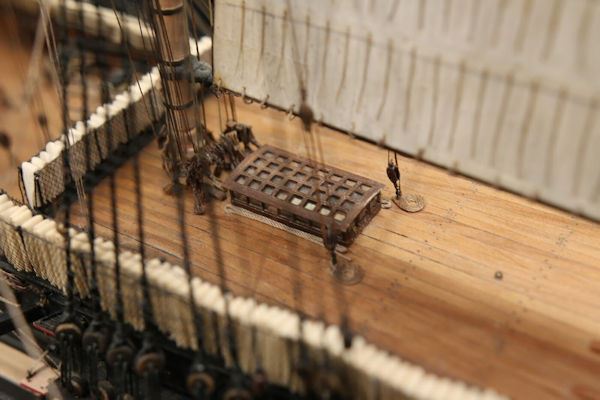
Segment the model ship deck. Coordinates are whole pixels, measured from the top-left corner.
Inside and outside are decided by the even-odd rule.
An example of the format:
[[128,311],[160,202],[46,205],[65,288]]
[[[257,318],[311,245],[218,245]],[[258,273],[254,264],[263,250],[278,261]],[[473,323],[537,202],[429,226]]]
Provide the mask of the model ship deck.
[[[428,206],[419,214],[407,214],[394,207],[379,212],[343,256],[365,269],[364,281],[354,286],[341,286],[329,275],[330,259],[323,246],[261,221],[230,213],[229,202],[214,202],[204,217],[192,214],[193,195],[187,193],[187,229],[194,273],[203,279],[218,284],[222,275],[219,265],[224,265],[227,284],[235,294],[295,309],[305,315],[343,326],[347,314],[351,330],[377,346],[434,372],[517,398],[559,398],[600,399],[600,225],[451,174],[413,159],[401,158],[403,192],[423,194]],[[181,264],[182,254],[176,199],[165,195],[162,188],[170,182],[155,143],[141,150],[147,255]],[[42,146],[31,139],[38,130],[33,123],[40,107],[49,118],[49,132],[56,136],[61,130],[59,107],[49,78],[42,89],[45,106],[23,107],[16,77],[22,74],[19,63],[28,57],[24,49],[0,40],[0,52],[19,57],[16,62],[0,64],[0,70],[6,77],[0,88],[8,97],[0,102],[0,127],[18,141],[17,160],[25,160]],[[320,126],[316,128],[328,164],[378,182],[386,182],[386,150]],[[290,122],[285,114],[239,103],[237,119],[252,126],[260,143],[281,147],[294,155],[316,157],[306,152],[306,136],[299,120]],[[515,77],[512,68],[506,76],[506,92],[498,111],[498,128],[487,132],[511,142],[519,131],[524,139],[513,143],[526,143],[529,132],[547,130],[528,120],[535,114],[538,83],[544,92],[545,83],[532,74],[531,97],[519,101],[510,96]],[[410,48],[410,57],[399,57],[417,65],[406,69],[408,88],[425,86],[431,71],[433,92],[431,129],[414,128],[417,135],[429,135],[434,154],[437,147],[435,129],[448,125],[436,122],[439,91],[446,94],[444,73],[448,72],[446,54],[434,55],[430,64],[419,47]],[[119,232],[124,247],[137,248],[135,188],[131,161],[117,171]],[[105,180],[94,190],[96,233],[109,240],[112,236],[109,185]],[[454,107],[454,127],[447,132],[466,132],[458,121],[466,61],[458,68],[455,103],[441,96],[440,107]],[[17,198],[16,174],[2,155],[0,169],[8,169],[13,180],[0,180],[1,185]],[[208,101],[208,126],[217,133],[221,115],[214,101]],[[384,110],[385,100],[373,102],[360,88],[361,95],[341,97]],[[575,100],[568,85],[555,92],[562,98],[548,115],[560,115],[563,99]],[[525,110],[522,130],[511,123],[501,123],[506,115],[516,114]],[[246,2],[242,2],[241,22],[224,18],[244,32],[253,24],[244,24]],[[75,222],[85,227],[86,218],[79,203],[73,206]],[[235,46],[221,46],[240,60],[246,52]],[[406,385],[434,387],[435,378],[427,382],[407,379]],[[496,20],[529,22],[529,7],[524,7],[522,17]],[[253,63],[224,62],[238,74],[239,65],[255,67]],[[534,164],[538,161],[522,150],[519,160]],[[81,110],[69,103],[73,121],[81,118]],[[481,73],[482,99],[489,72],[486,68]],[[396,106],[390,109],[404,120],[405,131],[410,113],[396,113]],[[477,82],[477,75],[465,77],[465,88]],[[570,61],[561,52],[568,45],[555,47],[560,60]],[[368,125],[365,137],[376,137],[377,130]],[[433,8],[422,6],[417,13],[428,16]],[[541,110],[550,110],[554,104],[540,100]],[[506,15],[516,17],[519,6],[514,4]],[[438,163],[431,154],[414,151],[418,155]],[[351,104],[341,107],[336,100],[335,108],[357,111]],[[90,85],[93,99],[99,97],[98,88]],[[279,85],[288,97],[290,84]],[[535,152],[546,147],[532,141]],[[575,203],[561,206],[573,210],[579,209]],[[504,79],[503,69],[490,69]],[[463,147],[465,142],[451,140],[452,145]],[[594,109],[593,92],[589,97],[590,110]],[[385,188],[384,197],[392,196],[391,187]],[[551,13],[550,19],[561,13],[559,7]],[[243,87],[244,97],[255,93]],[[553,52],[544,50],[544,62]],[[448,383],[439,379],[437,390]],[[368,56],[362,73],[367,76]],[[270,97],[254,96],[265,103]],[[406,92],[410,109],[411,89]],[[509,34],[516,31],[506,22]],[[272,102],[286,109],[285,102]],[[453,49],[444,43],[447,54]],[[312,79],[321,86],[326,81]],[[287,18],[280,18],[282,29]],[[400,14],[410,19],[409,11]],[[371,38],[365,48],[370,52]],[[273,62],[264,65],[282,67]],[[237,33],[230,37],[239,42]],[[77,101],[78,94],[68,98]]]
[[[423,194],[428,204],[422,213],[408,214],[394,208],[381,211],[361,233],[345,255],[365,269],[365,278],[358,286],[342,287],[329,276],[329,259],[323,246],[255,220],[226,212],[224,203],[215,202],[204,217],[192,214],[192,195],[187,193],[187,228],[194,272],[204,280],[219,282],[217,254],[221,253],[228,286],[236,294],[297,309],[308,315],[339,324],[343,313],[349,315],[351,329],[379,346],[442,375],[458,378],[518,398],[555,398],[599,392],[600,354],[596,351],[600,337],[600,295],[597,284],[600,274],[600,227],[595,224],[404,157],[400,160],[404,192]],[[180,263],[182,255],[176,216],[176,200],[162,192],[169,179],[162,170],[160,154],[154,143],[141,152],[147,254]],[[319,126],[326,163],[380,182],[385,182],[386,150]],[[289,122],[284,113],[265,110],[256,114],[257,107],[238,103],[239,119],[252,125],[258,140],[300,155],[306,155],[300,121]],[[122,243],[135,246],[136,235],[133,172],[129,163],[117,172],[118,210]],[[108,182],[102,182],[95,191],[97,233],[107,238],[112,237]],[[208,123],[218,124],[216,103],[207,102]],[[74,206],[77,222],[86,225],[78,205]],[[384,191],[384,196],[392,196],[391,186]],[[211,213],[219,222],[211,223]]]

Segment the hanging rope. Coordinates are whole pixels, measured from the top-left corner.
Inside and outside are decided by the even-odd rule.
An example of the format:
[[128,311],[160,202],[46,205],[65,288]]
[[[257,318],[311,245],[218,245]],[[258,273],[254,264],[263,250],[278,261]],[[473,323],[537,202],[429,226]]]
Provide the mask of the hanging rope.
[[[64,312],[60,322],[55,329],[55,333],[58,343],[61,365],[60,370],[61,374],[60,379],[62,386],[79,395],[83,394],[83,384],[79,375],[80,371],[80,360],[79,355],[80,351],[82,328],[80,323],[76,317],[74,309],[74,275],[71,263],[70,216],[70,204],[69,193],[65,192],[63,202],[64,212],[63,235],[65,247],[66,279],[66,303]],[[59,67],[60,73],[60,82],[62,93],[62,104],[61,102],[64,146],[62,153],[63,169],[63,178],[66,183],[71,177],[71,167],[69,158],[70,144],[69,134],[68,97],[68,54],[65,49],[68,38],[65,24],[59,33],[61,46]],[[63,0],[60,6],[60,16],[64,24],[66,20],[66,8]]]
[[235,328],[230,314],[227,281],[220,239],[218,233],[218,223],[217,218],[214,213],[214,203],[210,202],[207,208],[207,213],[209,221],[209,229],[214,251],[220,284],[220,288],[223,295],[225,316],[225,331],[228,350],[233,363],[233,367],[225,396],[236,394],[236,396],[242,393],[246,393],[250,396],[246,388],[247,384],[244,380],[243,374],[239,363],[239,359]]
[[[300,68],[300,54],[292,9],[292,2],[287,0],[287,10],[285,14],[291,27],[293,62],[297,78],[301,102],[298,112],[305,132],[304,136],[304,142],[308,158],[317,160],[317,164],[325,165],[324,153],[320,135],[314,136],[314,114],[307,102],[307,85],[308,73],[306,60],[307,54],[309,24],[307,19],[304,58],[304,68]],[[323,361],[316,372],[312,371],[302,371],[302,368],[308,368],[304,365],[307,361],[303,343],[300,340],[300,349],[301,367],[300,372],[309,391],[313,391],[316,396],[328,398],[331,394],[340,388],[332,378],[335,374],[326,354],[324,350]],[[323,244],[329,252],[332,272],[337,268],[341,268],[336,251],[337,245],[337,232],[333,216],[327,217],[321,216],[321,228],[323,232]],[[340,324],[344,338],[344,345],[348,348],[351,344],[351,337],[348,313],[348,305],[342,287],[333,283],[332,287],[340,315]],[[332,201],[331,188],[327,183],[325,189],[327,202]],[[316,174],[316,167],[311,173]],[[320,203],[324,199],[318,199]]]
[[[124,313],[120,259],[119,261],[120,247],[118,213],[115,170],[109,174],[109,190],[114,249],[115,301],[116,327],[106,354],[106,359],[109,369],[111,381],[114,386],[117,396],[131,395],[135,394],[133,376],[131,372],[131,363],[135,352],[129,338],[124,322]],[[110,101],[109,85],[106,71],[109,65],[108,60],[101,48],[98,54],[102,85],[101,96],[103,105],[108,105]],[[115,150],[117,146],[117,141],[113,134],[113,128],[108,109],[106,109],[106,146],[108,151]],[[95,0],[94,4],[97,10],[97,33],[100,34],[103,30],[103,22],[100,14],[99,1]]]
[[[89,281],[93,315],[93,319],[83,334],[82,338],[84,373],[85,378],[93,395],[98,395],[98,371],[99,355],[105,351],[108,339],[108,334],[102,320],[99,293],[97,282],[97,269],[95,251],[94,193],[91,186],[86,196],[87,214],[87,231],[90,248],[90,267],[91,277]],[[86,167],[86,171],[90,171],[92,167],[90,142],[92,133],[88,131],[89,102],[87,80],[85,71],[87,58],[82,39],[78,37],[78,48],[80,60],[79,72],[82,88],[82,115],[81,119],[84,123],[85,134],[84,139],[84,147]],[[79,5],[78,16],[79,26],[84,27],[84,19],[83,4]]]
[[179,227],[183,261],[183,267],[188,279],[189,291],[189,298],[188,300],[196,334],[196,345],[197,349],[186,383],[188,391],[194,398],[203,399],[210,394],[214,390],[215,380],[206,363],[206,355],[202,333],[204,330],[205,322],[202,316],[198,311],[195,305],[194,287],[192,283],[192,277],[191,264],[185,217],[185,205],[184,192],[180,183],[174,178],[173,183],[177,200],[178,224]]
[[[142,290],[142,311],[144,327],[143,343],[141,348],[135,356],[133,367],[140,379],[139,396],[144,399],[155,400],[160,399],[160,372],[164,367],[165,360],[163,351],[156,343],[157,330],[152,307],[146,267],[146,253],[144,229],[143,200],[139,156],[137,152],[133,158],[134,187],[136,206],[138,249],[141,260],[141,272],[140,283]],[[127,78],[128,84],[134,80],[135,66],[129,53],[130,46],[127,30],[123,30],[119,21],[124,45],[128,54],[122,62],[129,63]],[[125,115],[125,127],[128,138],[132,136],[131,123],[136,120],[135,109],[131,108]],[[129,84],[129,98],[132,99],[131,86]],[[138,87],[140,81],[135,77]]]

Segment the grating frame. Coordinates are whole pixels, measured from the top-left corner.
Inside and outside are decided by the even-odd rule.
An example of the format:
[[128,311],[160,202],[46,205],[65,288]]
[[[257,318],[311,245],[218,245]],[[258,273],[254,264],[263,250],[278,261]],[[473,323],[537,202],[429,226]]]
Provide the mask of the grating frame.
[[231,174],[225,183],[225,187],[230,191],[232,203],[304,231],[321,236],[323,227],[332,222],[340,244],[349,245],[380,209],[380,192],[384,185],[364,177],[296,155],[272,146],[265,145],[246,157]]

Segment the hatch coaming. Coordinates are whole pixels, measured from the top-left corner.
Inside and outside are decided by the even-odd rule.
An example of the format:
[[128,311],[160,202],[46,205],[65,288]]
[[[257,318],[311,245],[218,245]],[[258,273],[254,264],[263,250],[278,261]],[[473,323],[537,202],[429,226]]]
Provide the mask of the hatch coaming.
[[383,185],[370,179],[293,154],[272,146],[264,146],[248,156],[232,173],[225,184],[231,195],[232,203],[281,222],[289,226],[320,236],[325,226],[331,223],[338,236],[339,244],[350,245],[359,233],[380,210],[380,193]]

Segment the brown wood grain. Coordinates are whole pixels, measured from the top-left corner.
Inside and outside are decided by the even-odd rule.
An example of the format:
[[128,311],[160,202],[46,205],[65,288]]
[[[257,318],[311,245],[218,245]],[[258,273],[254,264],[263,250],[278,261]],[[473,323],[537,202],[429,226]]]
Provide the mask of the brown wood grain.
[[[50,132],[58,133],[60,117],[56,94],[51,83],[41,76],[32,98],[29,102],[25,100],[26,77],[30,59],[31,43],[29,35],[21,35],[20,25],[3,7],[0,11],[0,53],[0,77],[0,130],[9,136],[12,142],[12,149],[15,159],[19,163],[28,159],[39,151],[44,144],[43,134],[37,122],[37,114],[42,113],[47,115]],[[16,168],[8,152],[0,147],[0,186],[15,196],[19,195]],[[19,35],[20,41],[15,41],[15,34]]]
[[[48,130],[51,140],[57,139],[63,131],[62,114],[55,82],[51,77],[50,61],[44,51],[38,67],[31,67],[33,45],[33,37],[36,19],[19,14],[17,18],[4,7],[0,7],[0,91],[0,131],[6,133],[11,140],[14,160],[5,149],[0,148],[0,186],[13,196],[20,198],[15,161],[19,164],[30,159],[44,149],[46,142],[44,132],[38,121],[38,115],[43,115],[47,118]],[[69,107],[69,127],[82,117],[82,87],[77,59],[73,58],[69,68],[69,87],[67,93],[67,100]],[[86,77],[89,110],[93,111],[100,103],[100,80],[94,69],[89,67],[90,71]],[[94,62],[94,56],[90,53],[86,53],[86,62],[88,66]],[[25,96],[28,85],[31,90],[31,97]],[[34,74],[29,75],[30,68]],[[115,88],[115,92],[121,89]]]
[[[415,160],[400,157],[404,191],[423,194],[428,204],[423,213],[407,214],[395,209],[381,211],[351,247],[348,255],[365,269],[365,281],[354,287],[340,287],[329,277],[327,254],[323,247],[257,221],[224,213],[224,203],[215,203],[215,236],[208,216],[193,216],[191,195],[187,194],[187,224],[194,271],[204,279],[218,284],[216,236],[223,259],[228,287],[237,294],[301,310],[308,315],[339,324],[343,312],[349,314],[352,330],[387,350],[434,372],[481,386],[489,386],[516,399],[599,398],[600,386],[600,225],[447,172]],[[179,262],[182,255],[174,199],[163,194],[162,187],[169,181],[162,169],[155,143],[141,153],[147,254]],[[385,150],[324,128],[318,128],[327,163],[387,184]],[[238,103],[239,120],[252,124],[259,140],[306,156],[305,142],[299,120],[289,122],[284,113]],[[29,107],[0,108],[0,127],[11,135],[19,162],[39,151],[41,137]],[[1,85],[13,103],[18,103],[23,89],[22,66],[28,64],[29,50],[26,40],[23,48],[10,41],[6,25],[0,27],[0,54],[8,55],[0,65]],[[130,163],[118,171],[119,218],[123,245],[137,247],[132,172]],[[111,238],[108,183],[104,182],[95,190],[97,233]],[[0,185],[17,197],[16,173],[4,153],[0,153]],[[48,83],[43,86],[52,132],[58,132],[60,121],[59,107]],[[216,132],[218,115],[214,101],[207,104],[209,127]],[[76,220],[83,226],[85,219],[79,213]],[[502,280],[494,278],[497,271],[502,271]],[[384,194],[393,195],[390,185]]]
[[[214,226],[209,215],[192,215],[192,196],[187,193],[187,226],[194,271],[199,277],[218,284],[217,251],[222,254],[227,283],[234,293],[298,309],[312,317],[323,318],[332,323],[340,323],[342,313],[349,314],[352,330],[387,350],[439,374],[490,387],[515,398],[580,398],[582,393],[600,393],[600,355],[594,349],[600,337],[600,228],[597,224],[484,185],[403,156],[399,158],[404,192],[422,193],[428,204],[422,213],[408,214],[395,208],[381,211],[353,244],[347,255],[362,266],[367,274],[361,284],[343,288],[329,277],[327,254],[323,247],[260,222],[224,212],[225,201],[213,205]],[[169,178],[162,172],[159,153],[154,142],[141,153],[144,205],[144,219],[148,254],[180,262],[181,252],[175,200],[161,192]],[[387,184],[385,150],[322,127],[317,128],[327,163]],[[258,140],[307,156],[299,120],[290,122],[284,113],[238,103],[239,119],[253,126]],[[127,247],[136,246],[136,212],[131,164],[118,171],[118,210],[122,241]],[[111,238],[108,184],[102,181],[95,192],[97,233]],[[209,126],[216,131],[218,114],[214,101],[207,102]],[[502,279],[494,278],[497,271],[502,272]],[[392,196],[390,184],[384,194]]]

